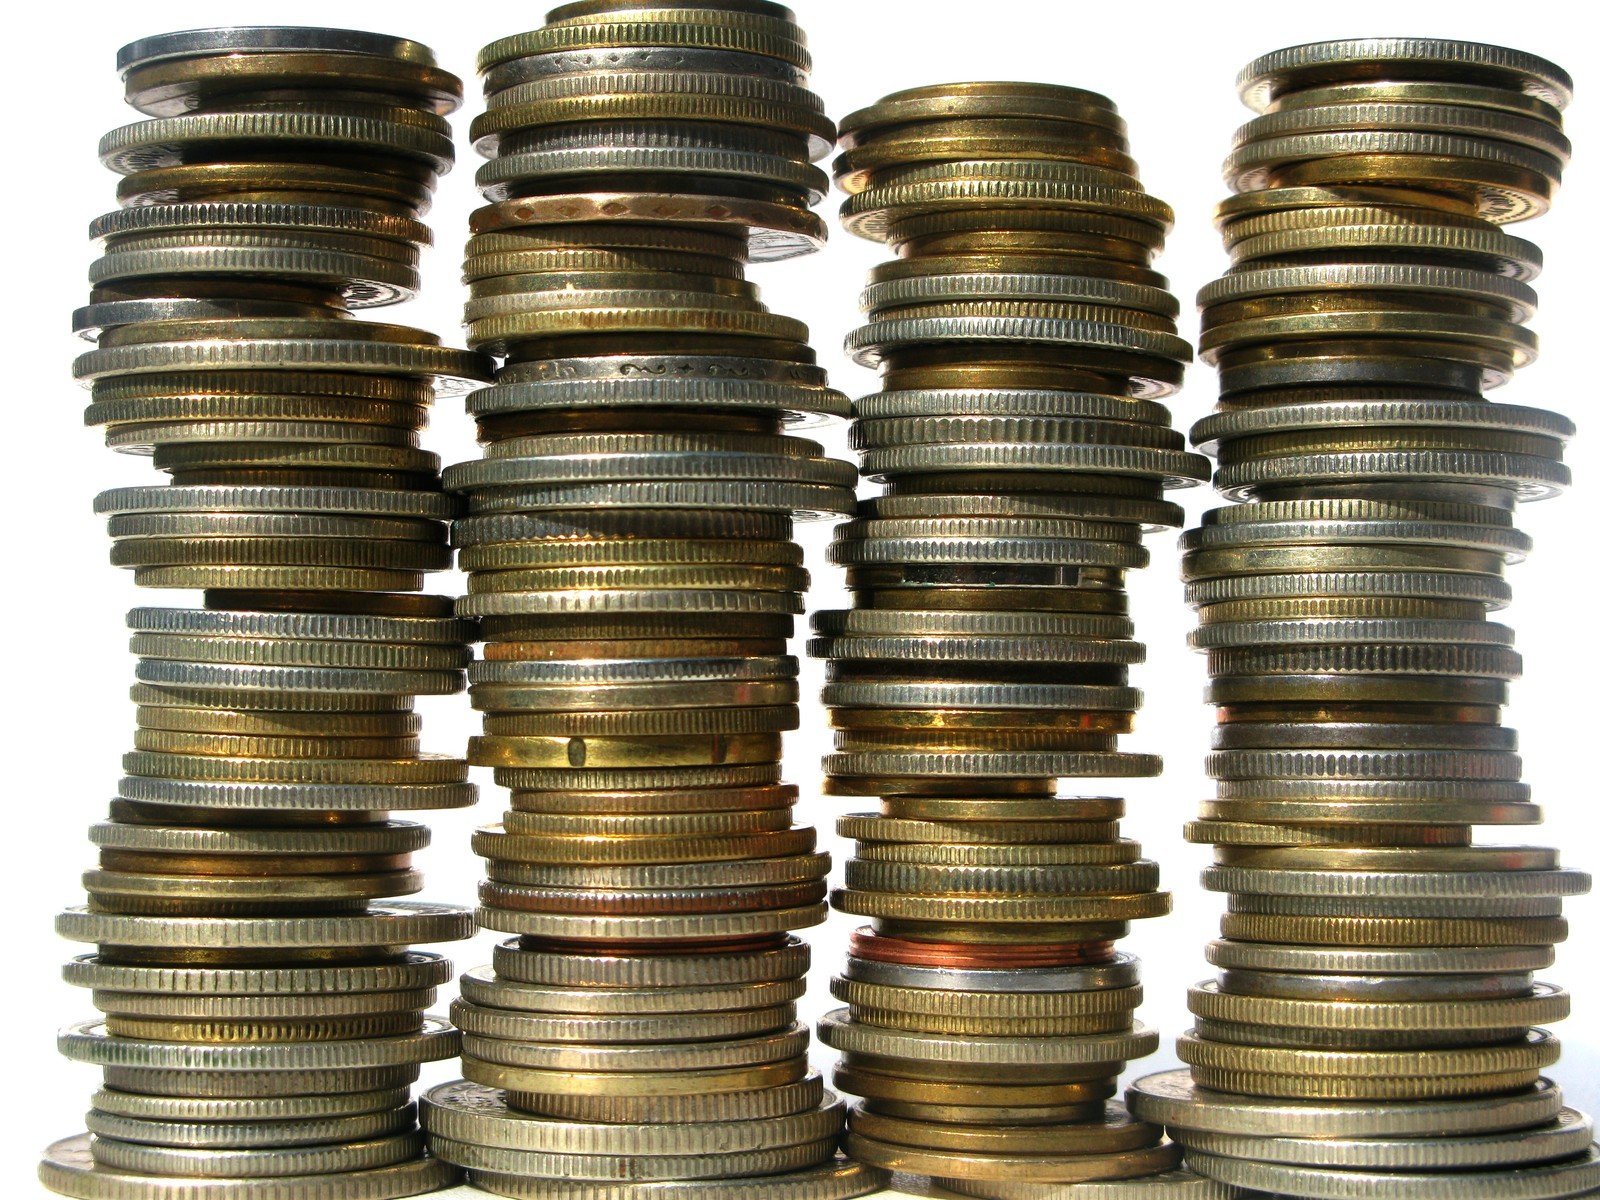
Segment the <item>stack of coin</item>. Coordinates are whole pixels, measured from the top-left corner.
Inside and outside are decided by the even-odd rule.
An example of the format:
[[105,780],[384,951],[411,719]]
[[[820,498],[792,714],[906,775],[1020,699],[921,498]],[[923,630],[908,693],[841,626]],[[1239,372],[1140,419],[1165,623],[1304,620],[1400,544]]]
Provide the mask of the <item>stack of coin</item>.
[[785,652],[808,580],[791,528],[795,516],[850,513],[856,471],[785,427],[848,413],[848,400],[828,387],[799,322],[767,311],[743,268],[818,246],[825,226],[810,210],[828,182],[812,162],[831,147],[834,131],[805,82],[810,59],[792,13],[761,0],[662,5],[586,0],[553,10],[542,28],[493,42],[479,56],[488,103],[472,134],[489,159],[477,177],[489,203],[474,214],[466,263],[468,343],[504,359],[494,385],[469,397],[485,456],[446,469],[445,483],[469,502],[453,529],[470,590],[456,612],[480,620],[486,649],[469,670],[471,702],[486,715],[468,756],[512,791],[502,824],[479,831],[473,847],[489,861],[479,922],[512,935],[490,968],[468,974],[453,1013],[464,1034],[463,1081],[430,1092],[422,1114],[434,1155],[465,1167],[477,1185],[511,1196],[728,1196],[828,1200],[876,1190],[883,1173],[835,1158],[844,1112],[807,1065],[808,1030],[794,1019],[809,952],[788,933],[823,921],[828,858],[792,819],[796,788],[781,782],[781,733],[797,726],[797,661]]
[[138,731],[107,820],[90,831],[100,862],[83,877],[89,903],[60,917],[60,932],[97,949],[66,968],[104,1015],[62,1034],[63,1053],[104,1069],[84,1135],[52,1146],[40,1171],[49,1187],[88,1199],[302,1193],[374,1200],[429,1191],[456,1178],[454,1167],[426,1157],[407,1089],[423,1063],[457,1053],[457,1031],[425,1012],[451,971],[443,957],[409,948],[471,935],[467,909],[395,900],[421,888],[411,857],[429,841],[426,827],[388,815],[471,804],[464,760],[421,753],[413,698],[461,691],[475,629],[442,597],[419,595],[424,573],[450,565],[446,521],[454,509],[416,435],[439,384],[487,377],[487,362],[414,329],[353,319],[351,308],[400,301],[415,289],[421,212],[452,151],[447,121],[460,87],[416,42],[342,29],[245,28],[191,31],[142,39],[120,52],[128,102],[150,118],[106,135],[101,158],[123,177],[120,209],[93,223],[106,251],[91,269],[92,295],[74,325],[97,343],[75,366],[94,393],[87,417],[117,450],[151,453],[170,484],[116,489],[98,498],[114,539],[113,559],[145,586],[203,590],[204,606],[131,611]]
[[1510,629],[1487,618],[1511,599],[1503,569],[1529,549],[1514,523],[1515,503],[1561,490],[1569,422],[1558,414],[1486,400],[1536,349],[1527,330],[1539,252],[1499,227],[1545,210],[1568,154],[1560,117],[1571,83],[1556,65],[1522,52],[1461,42],[1399,39],[1318,43],[1271,53],[1244,69],[1240,90],[1257,115],[1237,135],[1219,222],[1235,265],[1203,292],[1202,353],[1221,370],[1221,410],[1195,427],[1194,442],[1218,456],[1217,488],[1243,505],[1213,511],[1185,538],[1185,574],[1219,716],[1209,768],[1218,790],[1187,834],[1216,848],[1205,885],[1229,896],[1222,934],[1208,952],[1220,974],[1189,993],[1196,1024],[1177,1049],[1189,1068],[1136,1083],[1133,1110],[1168,1126],[1195,1171],[1231,1183],[1302,1197],[1594,1194],[1600,1174],[1590,1125],[1541,1074],[1559,1052],[1545,1025],[1567,1015],[1567,995],[1533,979],[1565,932],[1561,901],[1590,882],[1542,847],[1473,843],[1473,828],[1538,822],[1501,707],[1520,668]]
[[859,843],[833,907],[874,923],[858,932],[833,993],[849,1006],[826,1017],[818,1035],[842,1054],[836,1084],[859,1097],[845,1148],[858,1159],[996,1197],[1018,1186],[1163,1175],[1167,1187],[1179,1151],[1109,1100],[1124,1062],[1153,1052],[1157,1036],[1132,1016],[1141,998],[1136,960],[1113,949],[1131,921],[1167,912],[1156,865],[1119,834],[1120,798],[1056,796],[1058,779],[1153,776],[1160,761],[1117,748],[1140,700],[1127,675],[1144,654],[1127,616],[1126,571],[1146,564],[1142,530],[1182,522],[1162,488],[1205,479],[1206,460],[1186,451],[1160,398],[1177,389],[1190,348],[1175,333],[1176,300],[1150,266],[1172,214],[1140,185],[1115,105],[1096,93],[1040,84],[963,83],[901,91],[843,120],[836,178],[847,191],[845,227],[895,248],[898,258],[875,269],[862,303],[869,319],[846,343],[860,363],[882,367],[883,390],[858,400],[852,434],[865,474],[885,485],[839,533],[830,555],[847,569],[854,609],[816,614],[812,652],[829,660],[824,694],[836,733],[825,786],[832,795],[880,797],[881,813],[846,816],[838,829]]

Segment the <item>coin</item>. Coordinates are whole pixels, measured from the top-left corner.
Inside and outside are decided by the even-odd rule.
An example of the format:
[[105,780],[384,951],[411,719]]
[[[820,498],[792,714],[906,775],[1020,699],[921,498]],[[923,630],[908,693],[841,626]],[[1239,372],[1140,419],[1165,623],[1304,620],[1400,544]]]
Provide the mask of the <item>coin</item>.
[[1600,1176],[1600,1153],[1592,1151],[1557,1164],[1515,1168],[1509,1171],[1471,1172],[1465,1185],[1454,1178],[1389,1172],[1332,1171],[1278,1164],[1243,1164],[1238,1160],[1193,1152],[1194,1165],[1217,1178],[1243,1186],[1291,1187],[1327,1200],[1360,1193],[1357,1189],[1377,1185],[1395,1188],[1395,1194],[1418,1197],[1448,1195],[1488,1196],[1497,1194],[1514,1180],[1527,1196],[1553,1197],[1578,1195]]
[[[132,1195],[152,1198],[171,1193],[171,1176],[131,1174],[102,1167],[92,1156],[87,1134],[55,1143],[47,1149],[40,1167],[41,1180],[54,1191],[88,1200],[105,1200]],[[398,1194],[412,1194],[449,1185],[457,1179],[456,1169],[438,1160],[415,1158],[396,1165],[370,1168],[323,1177],[343,1200],[373,1200]],[[263,1197],[288,1196],[292,1189],[304,1186],[305,1176],[286,1184],[271,1179],[253,1180],[248,1186],[252,1195]],[[203,1183],[188,1186],[205,1188]]]
[[1421,1138],[1467,1136],[1540,1126],[1555,1118],[1563,1106],[1559,1087],[1547,1080],[1508,1095],[1446,1100],[1358,1104],[1274,1100],[1209,1091],[1196,1085],[1187,1071],[1177,1069],[1137,1080],[1129,1092],[1129,1107],[1146,1120],[1157,1121],[1179,1128],[1253,1137]]

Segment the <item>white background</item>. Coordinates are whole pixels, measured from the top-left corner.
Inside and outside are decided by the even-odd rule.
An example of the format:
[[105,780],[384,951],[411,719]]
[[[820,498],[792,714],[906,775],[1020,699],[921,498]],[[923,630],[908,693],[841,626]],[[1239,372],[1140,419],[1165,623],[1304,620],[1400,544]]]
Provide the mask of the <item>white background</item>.
[[[113,204],[114,178],[95,162],[96,138],[137,115],[123,105],[113,55],[123,42],[152,32],[225,23],[341,24],[420,39],[468,83],[455,174],[446,178],[431,217],[438,245],[426,258],[424,297],[382,315],[453,335],[464,295],[455,274],[473,193],[466,120],[481,107],[471,65],[481,43],[538,24],[537,6],[389,1],[384,3],[29,5],[14,11],[8,40],[11,118],[3,226],[8,505],[13,542],[6,590],[6,825],[0,880],[5,889],[3,1151],[12,1194],[32,1195],[37,1150],[77,1129],[99,1072],[58,1058],[52,1045],[55,1027],[93,1015],[86,995],[59,981],[59,963],[77,950],[51,933],[55,909],[82,901],[77,875],[93,861],[83,828],[102,817],[133,729],[123,612],[136,604],[192,604],[192,595],[140,592],[106,560],[108,543],[90,498],[105,487],[158,481],[147,460],[114,455],[80,422],[84,397],[70,380],[69,312],[86,298],[87,221]],[[1226,265],[1208,214],[1224,193],[1218,170],[1233,131],[1248,115],[1233,93],[1234,72],[1256,54],[1301,41],[1350,36],[1446,36],[1498,42],[1555,58],[1579,81],[1568,125],[1577,155],[1552,214],[1513,229],[1545,249],[1538,329],[1545,354],[1503,393],[1504,400],[1558,409],[1585,425],[1595,404],[1596,146],[1590,116],[1600,54],[1575,5],[1406,2],[1272,5],[1072,4],[1018,0],[793,0],[817,60],[812,82],[835,119],[898,88],[948,80],[1015,79],[1071,84],[1108,93],[1124,112],[1146,186],[1177,209],[1179,224],[1159,266],[1185,303],[1184,334],[1196,331],[1189,298]],[[1579,484],[1568,497],[1526,508],[1520,522],[1538,541],[1532,560],[1512,569],[1518,600],[1508,612],[1529,669],[1511,710],[1546,826],[1484,839],[1559,845],[1569,866],[1596,867],[1596,670],[1594,441],[1581,437],[1569,457]],[[1223,902],[1197,885],[1209,848],[1184,845],[1179,831],[1209,789],[1201,769],[1212,718],[1201,700],[1203,665],[1183,644],[1192,617],[1182,602],[1172,534],[1153,538],[1153,565],[1131,579],[1135,619],[1150,660],[1135,672],[1147,702],[1130,748],[1166,755],[1165,777],[1130,784],[1127,828],[1161,864],[1177,905],[1173,917],[1141,923],[1126,945],[1145,960],[1145,1019],[1163,1029],[1163,1050],[1134,1072],[1173,1066],[1172,1039],[1186,1027],[1185,987],[1210,974],[1202,955]],[[865,273],[884,251],[837,231],[822,255],[753,269],[771,309],[803,318],[837,386],[854,395],[874,389],[873,376],[839,353]],[[1548,977],[1577,993],[1556,1077],[1578,1107],[1600,1108],[1600,913],[1591,899],[1569,904],[1574,933]],[[434,815],[426,898],[470,904],[481,866],[468,847],[469,832],[503,807],[484,771],[478,810]],[[821,671],[808,664],[805,728],[787,740],[788,777],[803,787],[802,817],[845,859],[830,830],[835,814],[864,804],[820,798],[818,759],[828,740],[815,689]],[[429,749],[460,753],[478,718],[462,698],[422,701]],[[852,920],[838,915],[817,932],[808,1017],[834,1006],[826,991]],[[451,462],[474,456],[472,429],[457,400],[441,402],[427,444]],[[813,574],[812,609],[843,605],[839,573],[823,561],[827,527],[803,529]],[[1210,409],[1214,375],[1199,365],[1173,406],[1182,429]],[[487,961],[491,935],[452,949],[460,967]],[[1192,519],[1214,502],[1203,488],[1183,495]],[[457,591],[459,579],[442,575],[432,590]],[[843,455],[842,428],[825,437]],[[443,1063],[424,1080],[451,1077]]]

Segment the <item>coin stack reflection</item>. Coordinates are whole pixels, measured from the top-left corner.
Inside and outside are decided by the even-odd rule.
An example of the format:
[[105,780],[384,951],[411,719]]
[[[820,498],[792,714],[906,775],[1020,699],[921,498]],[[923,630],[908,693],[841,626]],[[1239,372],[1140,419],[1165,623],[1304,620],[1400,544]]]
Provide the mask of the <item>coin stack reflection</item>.
[[492,1192],[529,1197],[725,1196],[742,1200],[840,1200],[881,1187],[883,1173],[836,1158],[844,1108],[807,1064],[808,1030],[795,1019],[810,950],[789,933],[824,920],[828,858],[792,819],[796,788],[781,781],[781,734],[797,725],[797,661],[785,652],[807,583],[792,520],[852,511],[856,470],[785,427],[845,415],[849,402],[827,386],[799,321],[767,311],[744,266],[816,249],[825,227],[811,211],[828,182],[813,162],[831,148],[835,129],[806,85],[810,56],[789,10],[758,0],[663,6],[604,1],[559,7],[541,28],[492,43],[480,54],[487,108],[473,123],[487,205],[474,212],[466,262],[468,342],[505,360],[493,385],[469,397],[485,456],[447,469],[444,483],[469,503],[453,530],[470,583],[456,611],[481,620],[485,650],[469,669],[471,703],[486,715],[468,756],[512,791],[503,821],[476,834],[473,848],[489,861],[479,922],[515,936],[497,949],[492,967],[466,972],[453,1014],[464,1034],[463,1080],[432,1090],[422,1108],[431,1150]]
[[203,607],[132,610],[137,733],[107,819],[90,830],[100,863],[84,876],[89,905],[62,914],[60,932],[97,948],[65,969],[103,1014],[61,1034],[63,1053],[104,1069],[83,1136],[50,1147],[40,1173],[52,1189],[91,1200],[311,1195],[341,1200],[415,1195],[454,1180],[454,1168],[426,1156],[408,1090],[422,1063],[457,1053],[456,1031],[425,1012],[450,970],[444,958],[408,947],[470,936],[468,910],[399,900],[422,887],[411,856],[428,843],[426,827],[388,814],[471,804],[464,761],[420,752],[412,697],[460,691],[473,632],[444,598],[412,594],[450,558],[436,458],[416,448],[428,401],[440,382],[486,377],[484,361],[407,327],[353,319],[351,309],[400,301],[415,289],[421,213],[452,152],[447,115],[460,87],[416,42],[340,29],[248,28],[167,33],[131,44],[119,56],[129,103],[148,117],[106,135],[100,157],[120,177],[119,209],[93,222],[104,251],[91,268],[92,295],[74,325],[96,344],[74,366],[93,394],[87,417],[118,451],[149,454],[170,484],[121,488],[98,497],[113,538],[112,559],[144,586],[203,590]]
[[1206,460],[1187,452],[1160,398],[1176,390],[1191,349],[1175,332],[1176,301],[1151,265],[1172,213],[1140,186],[1114,104],[1095,93],[1039,84],[977,83],[930,86],[894,94],[843,121],[837,172],[848,230],[893,246],[899,257],[875,269],[862,302],[869,320],[847,339],[857,361],[882,368],[883,390],[857,401],[852,435],[866,475],[885,485],[838,534],[830,556],[846,568],[854,608],[817,614],[812,652],[828,660],[825,690],[837,746],[825,765],[831,795],[880,797],[881,813],[845,816],[838,829],[859,843],[833,907],[873,923],[857,932],[833,993],[848,1005],[825,1018],[818,1035],[843,1056],[834,1081],[858,1097],[845,1148],[856,1158],[982,1196],[1011,1196],[1014,1188],[1159,1175],[1163,1187],[1205,1186],[1171,1173],[1179,1150],[1109,1100],[1124,1062],[1153,1052],[1157,1035],[1133,1019],[1141,998],[1136,961],[1113,947],[1132,921],[1168,911],[1155,865],[1117,831],[1122,799],[1056,796],[1057,780],[1153,776],[1159,760],[1118,748],[1140,699],[1127,674],[1144,656],[1126,613],[1125,573],[1147,562],[1141,531],[1182,521],[1162,489],[1204,479]]
[[1219,719],[1209,766],[1218,790],[1187,834],[1216,848],[1205,885],[1229,895],[1220,939],[1208,949],[1219,975],[1189,993],[1196,1026],[1177,1046],[1189,1069],[1140,1080],[1131,1094],[1136,1113],[1167,1125],[1196,1173],[1296,1197],[1578,1196],[1600,1187],[1591,1126],[1540,1073],[1557,1061],[1558,1043],[1543,1027],[1567,1015],[1567,995],[1533,979],[1565,934],[1562,899],[1588,889],[1587,875],[1560,867],[1555,849],[1473,842],[1473,826],[1512,827],[1539,821],[1502,708],[1521,665],[1509,628],[1487,618],[1511,599],[1503,568],[1528,552],[1514,505],[1558,493],[1569,482],[1561,451],[1573,428],[1563,415],[1486,399],[1532,356],[1537,248],[1501,228],[1546,210],[1569,154],[1560,119],[1571,82],[1553,63],[1511,49],[1446,41],[1400,39],[1317,43],[1272,53],[1244,69],[1240,91],[1258,115],[1241,129],[1224,172],[1235,193],[1218,211],[1233,267],[1203,292],[1202,352],[1221,372],[1220,410],[1194,428],[1195,444],[1217,455],[1216,487],[1239,505],[1213,511],[1185,538],[1185,574]]

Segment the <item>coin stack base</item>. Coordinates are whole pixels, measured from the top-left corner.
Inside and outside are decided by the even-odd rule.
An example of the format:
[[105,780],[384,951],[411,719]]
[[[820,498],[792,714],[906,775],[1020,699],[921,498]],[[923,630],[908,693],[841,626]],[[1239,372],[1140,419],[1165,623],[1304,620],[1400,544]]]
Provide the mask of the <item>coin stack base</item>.
[[1570,479],[1561,451],[1574,428],[1562,415],[1491,401],[1486,394],[1531,360],[1538,248],[1500,228],[1547,208],[1570,150],[1560,124],[1571,81],[1553,63],[1498,47],[1420,38],[1307,44],[1267,55],[1244,69],[1240,92],[1259,115],[1240,130],[1224,171],[1235,192],[1217,216],[1233,267],[1202,292],[1201,352],[1221,373],[1219,410],[1193,429],[1194,444],[1217,457],[1216,487],[1239,505],[1210,512],[1183,540],[1185,582],[1201,623],[1191,640],[1207,657],[1218,720],[1208,767],[1218,789],[1186,836],[1215,847],[1204,885],[1229,896],[1220,938],[1207,951],[1219,974],[1189,991],[1195,1026],[1176,1047],[1187,1068],[1137,1081],[1129,1106],[1182,1144],[1188,1168],[1217,1181],[1313,1200],[1353,1197],[1581,1196],[1600,1188],[1592,1126],[1544,1075],[1560,1051],[1546,1027],[1568,1015],[1567,994],[1535,979],[1565,935],[1561,903],[1590,885],[1551,848],[1474,843],[1473,826],[1525,826],[1539,821],[1502,708],[1521,667],[1510,628],[1487,618],[1511,600],[1504,569],[1531,549],[1514,522],[1516,503],[1558,493]]

